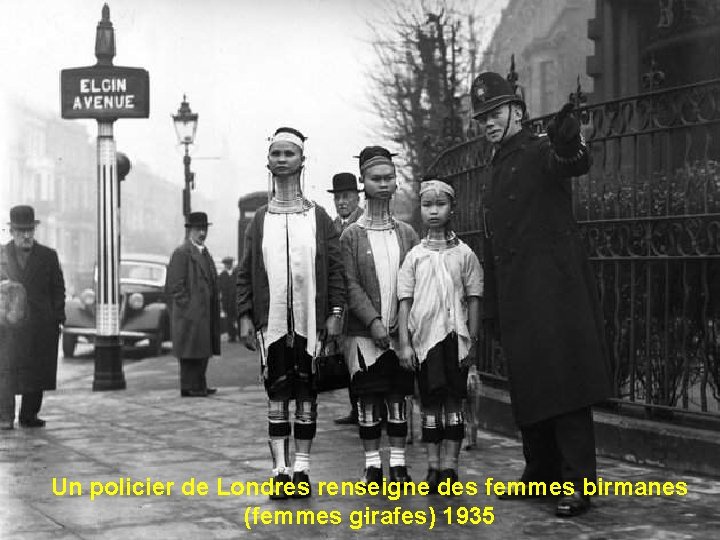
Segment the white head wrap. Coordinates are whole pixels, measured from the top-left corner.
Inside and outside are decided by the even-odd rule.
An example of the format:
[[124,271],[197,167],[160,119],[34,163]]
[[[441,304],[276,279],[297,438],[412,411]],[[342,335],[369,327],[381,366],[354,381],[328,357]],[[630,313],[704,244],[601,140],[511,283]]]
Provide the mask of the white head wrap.
[[271,147],[274,142],[282,141],[286,141],[294,144],[304,151],[304,143],[302,139],[293,133],[282,131],[273,136],[271,140]]
[[448,184],[442,181],[438,180],[429,180],[421,183],[419,195],[422,199],[423,194],[428,192],[433,191],[437,193],[444,193],[451,197],[455,201],[455,192],[453,188]]

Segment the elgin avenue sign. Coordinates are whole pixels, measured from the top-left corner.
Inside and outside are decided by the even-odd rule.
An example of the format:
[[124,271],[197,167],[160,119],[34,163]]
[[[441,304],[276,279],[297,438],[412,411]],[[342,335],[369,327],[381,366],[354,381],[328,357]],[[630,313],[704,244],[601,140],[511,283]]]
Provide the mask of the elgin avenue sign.
[[99,119],[114,120],[120,118],[149,118],[149,73],[141,68],[113,66],[92,66],[61,70],[61,117],[67,119]]

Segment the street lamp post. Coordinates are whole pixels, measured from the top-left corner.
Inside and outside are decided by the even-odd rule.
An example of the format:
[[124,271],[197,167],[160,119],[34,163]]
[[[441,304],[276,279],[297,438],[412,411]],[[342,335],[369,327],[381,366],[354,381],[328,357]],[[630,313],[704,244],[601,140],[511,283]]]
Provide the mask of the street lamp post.
[[198,120],[198,114],[192,112],[184,94],[181,105],[176,114],[172,116],[179,144],[185,145],[185,151],[183,159],[184,171],[184,178],[185,186],[183,192],[183,215],[187,218],[191,210],[191,190],[194,189],[194,173],[190,170],[191,160],[189,153],[189,145],[193,144],[197,128]]

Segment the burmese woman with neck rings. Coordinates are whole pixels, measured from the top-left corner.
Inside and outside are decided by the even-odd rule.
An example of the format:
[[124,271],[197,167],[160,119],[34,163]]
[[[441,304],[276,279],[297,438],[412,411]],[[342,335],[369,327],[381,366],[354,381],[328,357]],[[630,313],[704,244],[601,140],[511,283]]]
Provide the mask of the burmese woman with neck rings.
[[351,373],[351,389],[358,398],[358,414],[359,434],[365,454],[365,466],[363,481],[382,483],[383,475],[380,453],[381,425],[386,415],[386,428],[390,446],[389,477],[391,481],[410,481],[405,458],[407,423],[405,397],[414,391],[413,364],[400,362],[397,355],[397,316],[398,312],[397,281],[398,273],[405,256],[419,241],[418,236],[409,224],[396,220],[391,214],[390,203],[397,186],[395,165],[392,160],[393,154],[381,146],[369,146],[360,153],[360,179],[364,187],[366,206],[363,216],[346,228],[341,237],[341,241],[347,286],[348,314],[346,354]]
[[[296,129],[281,126],[272,137],[268,153],[269,184],[267,205],[258,209],[245,233],[245,249],[237,274],[237,299],[241,338],[249,349],[259,348],[264,382],[269,401],[268,412],[269,443],[273,461],[273,475],[276,487],[271,499],[310,496],[309,469],[310,448],[316,433],[317,395],[313,389],[311,358],[324,339],[334,339],[340,334],[344,297],[344,280],[338,233],[324,208],[303,197],[302,185],[305,137]],[[289,445],[291,431],[289,402],[295,400],[294,436],[296,460],[291,464]],[[283,485],[292,482],[295,488],[286,490]]]

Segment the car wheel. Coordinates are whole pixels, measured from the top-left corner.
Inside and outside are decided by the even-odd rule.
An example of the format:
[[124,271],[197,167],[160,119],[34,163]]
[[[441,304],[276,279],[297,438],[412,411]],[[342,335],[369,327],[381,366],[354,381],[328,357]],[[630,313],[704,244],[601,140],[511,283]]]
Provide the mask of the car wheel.
[[75,349],[78,340],[77,336],[70,335],[64,334],[62,338],[62,342],[63,356],[66,358],[70,358],[74,357]]
[[150,338],[149,343],[149,350],[151,355],[155,357],[162,356],[163,352],[162,345],[163,343],[161,334],[158,334]]

